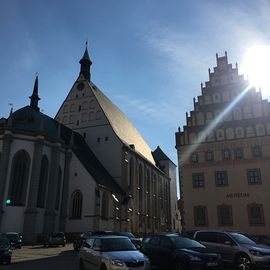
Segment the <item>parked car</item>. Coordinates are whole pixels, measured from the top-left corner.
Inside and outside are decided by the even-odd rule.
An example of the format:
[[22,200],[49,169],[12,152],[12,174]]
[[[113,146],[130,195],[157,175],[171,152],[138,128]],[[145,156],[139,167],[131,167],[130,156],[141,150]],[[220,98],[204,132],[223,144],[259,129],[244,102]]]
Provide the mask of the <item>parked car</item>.
[[128,232],[117,232],[116,235],[120,235],[128,237],[138,250],[139,249],[141,248],[141,241],[140,239],[135,237],[132,233]]
[[245,235],[238,232],[217,231],[213,230],[203,230],[197,231],[194,235],[194,239],[200,242],[211,250],[220,253],[223,262],[235,265],[239,269],[244,270],[248,270],[256,266],[263,266],[270,267],[270,248],[264,245],[259,245],[254,241]]
[[76,251],[78,251],[81,247],[83,243],[83,241],[91,237],[92,236],[93,236],[92,232],[85,232],[80,234],[74,239],[73,244],[73,249]]
[[22,246],[22,237],[19,233],[15,232],[9,232],[5,233],[5,234],[9,240],[10,242],[11,247],[18,248],[20,249]]
[[151,268],[150,261],[144,254],[137,250],[128,237],[123,236],[109,235],[105,235],[101,236],[93,236],[90,238],[85,240],[81,249],[79,253],[79,262],[80,270],[113,270],[120,269],[127,270],[131,269],[150,270]]
[[5,237],[1,237],[1,234],[0,236],[0,262],[3,263],[9,264],[11,263],[11,259],[12,253],[10,244],[9,240]]
[[185,270],[194,269],[215,269],[219,267],[220,263],[220,255],[214,253],[210,253],[205,246],[194,240],[186,236],[174,233],[166,233],[162,234],[149,235],[143,238],[141,250],[144,254],[148,256],[151,262],[151,264],[165,269]]
[[44,247],[54,246],[61,245],[64,247],[66,244],[66,238],[64,233],[62,232],[59,232],[55,233],[51,233],[45,236],[44,239]]

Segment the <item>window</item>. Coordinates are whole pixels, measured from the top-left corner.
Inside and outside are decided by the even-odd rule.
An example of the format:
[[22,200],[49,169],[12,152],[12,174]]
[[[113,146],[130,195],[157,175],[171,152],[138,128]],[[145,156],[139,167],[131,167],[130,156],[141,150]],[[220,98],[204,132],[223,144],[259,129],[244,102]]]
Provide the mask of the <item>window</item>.
[[104,191],[102,195],[101,210],[101,217],[104,219],[108,219],[109,217],[109,201],[108,194]]
[[235,150],[235,159],[242,159],[243,157],[243,149],[242,148],[238,148],[236,149]]
[[150,244],[153,245],[158,245],[159,243],[159,236],[153,236],[151,240],[150,239]]
[[219,226],[231,226],[233,225],[232,208],[230,205],[221,205],[217,207],[218,222]]
[[262,204],[255,204],[255,203],[247,206],[248,210],[249,224],[252,225],[264,225],[264,219],[263,208]]
[[217,232],[208,232],[204,231],[206,232],[199,232],[195,235],[195,239],[198,241],[209,242],[214,243],[218,243],[218,241]]
[[77,190],[76,192],[75,190],[71,196],[71,218],[74,219],[81,219],[82,211],[82,207],[83,197],[81,191]]
[[164,236],[160,238],[160,245],[162,248],[166,248],[169,249],[173,247],[173,244],[171,240],[167,237]]
[[213,161],[213,152],[211,151],[207,151],[205,155],[206,162],[207,161]]
[[262,155],[261,147],[259,146],[256,146],[252,147],[252,156],[255,157],[261,157]]
[[200,174],[192,174],[193,183],[193,187],[196,188],[204,187],[204,174],[202,173],[198,173]]
[[38,190],[37,203],[37,207],[44,208],[45,204],[46,194],[47,183],[48,179],[48,175],[49,165],[48,158],[45,156],[42,157],[41,165],[39,183]]
[[225,171],[216,171],[215,174],[215,180],[216,186],[228,186],[228,181],[227,172]]
[[252,185],[253,184],[261,184],[261,178],[260,169],[251,169],[247,170],[248,183]]
[[58,168],[57,183],[56,193],[55,206],[55,210],[58,210],[59,208],[60,197],[61,193],[61,189],[62,175],[62,171],[60,167]]
[[194,210],[194,222],[195,226],[206,226],[208,224],[207,209],[205,206],[195,206],[193,212]]
[[229,149],[224,149],[222,154],[223,158],[223,160],[230,160],[231,158],[231,154]]
[[196,153],[192,153],[191,158],[191,162],[193,163],[197,163],[198,161],[198,154]]
[[8,199],[12,202],[8,205],[18,206],[22,206],[25,205],[26,196],[27,188],[29,173],[30,161],[30,157],[28,154],[25,150],[21,150],[16,153],[13,158],[12,165],[12,170],[10,183],[9,188]]

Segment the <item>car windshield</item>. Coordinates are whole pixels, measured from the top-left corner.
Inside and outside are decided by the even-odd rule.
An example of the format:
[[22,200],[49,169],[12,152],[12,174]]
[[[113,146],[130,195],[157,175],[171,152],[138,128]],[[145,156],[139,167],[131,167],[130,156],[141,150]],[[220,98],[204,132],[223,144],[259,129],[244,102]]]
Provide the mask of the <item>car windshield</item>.
[[125,236],[129,238],[135,238],[135,237],[132,233],[128,232],[119,232],[119,235]]
[[132,250],[136,250],[136,248],[128,238],[108,238],[106,239],[102,239],[102,250],[107,251],[123,251]]
[[256,242],[255,242],[249,238],[244,235],[243,235],[239,233],[230,233],[230,234],[237,243],[242,244],[256,245]]
[[17,240],[19,237],[19,235],[14,233],[7,233],[6,236],[11,240]]
[[174,242],[177,249],[194,248],[205,248],[205,246],[204,246],[198,242],[189,238],[185,237],[174,237],[172,238],[171,238]]
[[9,240],[5,238],[0,238],[0,247],[3,247],[1,248],[5,247],[9,247]]

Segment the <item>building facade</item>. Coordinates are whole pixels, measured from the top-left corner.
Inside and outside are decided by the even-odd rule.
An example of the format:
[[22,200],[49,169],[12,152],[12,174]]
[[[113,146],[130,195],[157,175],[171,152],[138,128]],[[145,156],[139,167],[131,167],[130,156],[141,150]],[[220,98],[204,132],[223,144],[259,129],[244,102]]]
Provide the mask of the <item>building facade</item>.
[[243,232],[253,234],[270,234],[270,214],[268,210],[270,202],[270,183],[269,179],[270,169],[270,103],[262,97],[261,92],[250,86],[243,76],[238,74],[238,66],[233,67],[228,63],[227,52],[222,58],[216,55],[217,65],[213,71],[209,70],[209,80],[201,85],[201,95],[194,99],[194,107],[190,114],[186,114],[186,125],[176,133],[176,147],[178,155],[182,221],[183,231],[198,229],[209,228],[244,231]]
[[166,166],[160,167],[158,162],[154,158],[150,148],[139,133],[120,109],[109,100],[90,80],[90,70],[91,62],[86,48],[84,55],[80,62],[81,66],[80,74],[54,119],[40,112],[38,105],[39,100],[38,87],[38,78],[36,78],[30,104],[16,111],[11,111],[9,117],[0,119],[0,232],[14,231],[22,233],[25,242],[35,242],[38,237],[51,232],[63,231],[67,233],[96,230],[130,231],[137,235],[141,235],[152,232],[167,231],[172,229],[172,217],[176,214],[171,212],[172,197],[170,191],[176,192],[175,181],[175,172],[167,171]]

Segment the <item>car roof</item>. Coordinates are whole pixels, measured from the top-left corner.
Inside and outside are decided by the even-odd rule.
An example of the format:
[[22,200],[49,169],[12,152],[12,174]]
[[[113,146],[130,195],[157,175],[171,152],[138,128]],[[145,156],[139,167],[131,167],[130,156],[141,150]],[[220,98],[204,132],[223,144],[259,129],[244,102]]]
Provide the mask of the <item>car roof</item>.
[[95,236],[91,236],[91,238],[106,239],[112,239],[110,238],[117,239],[129,239],[129,238],[125,236],[113,235],[93,235]]

